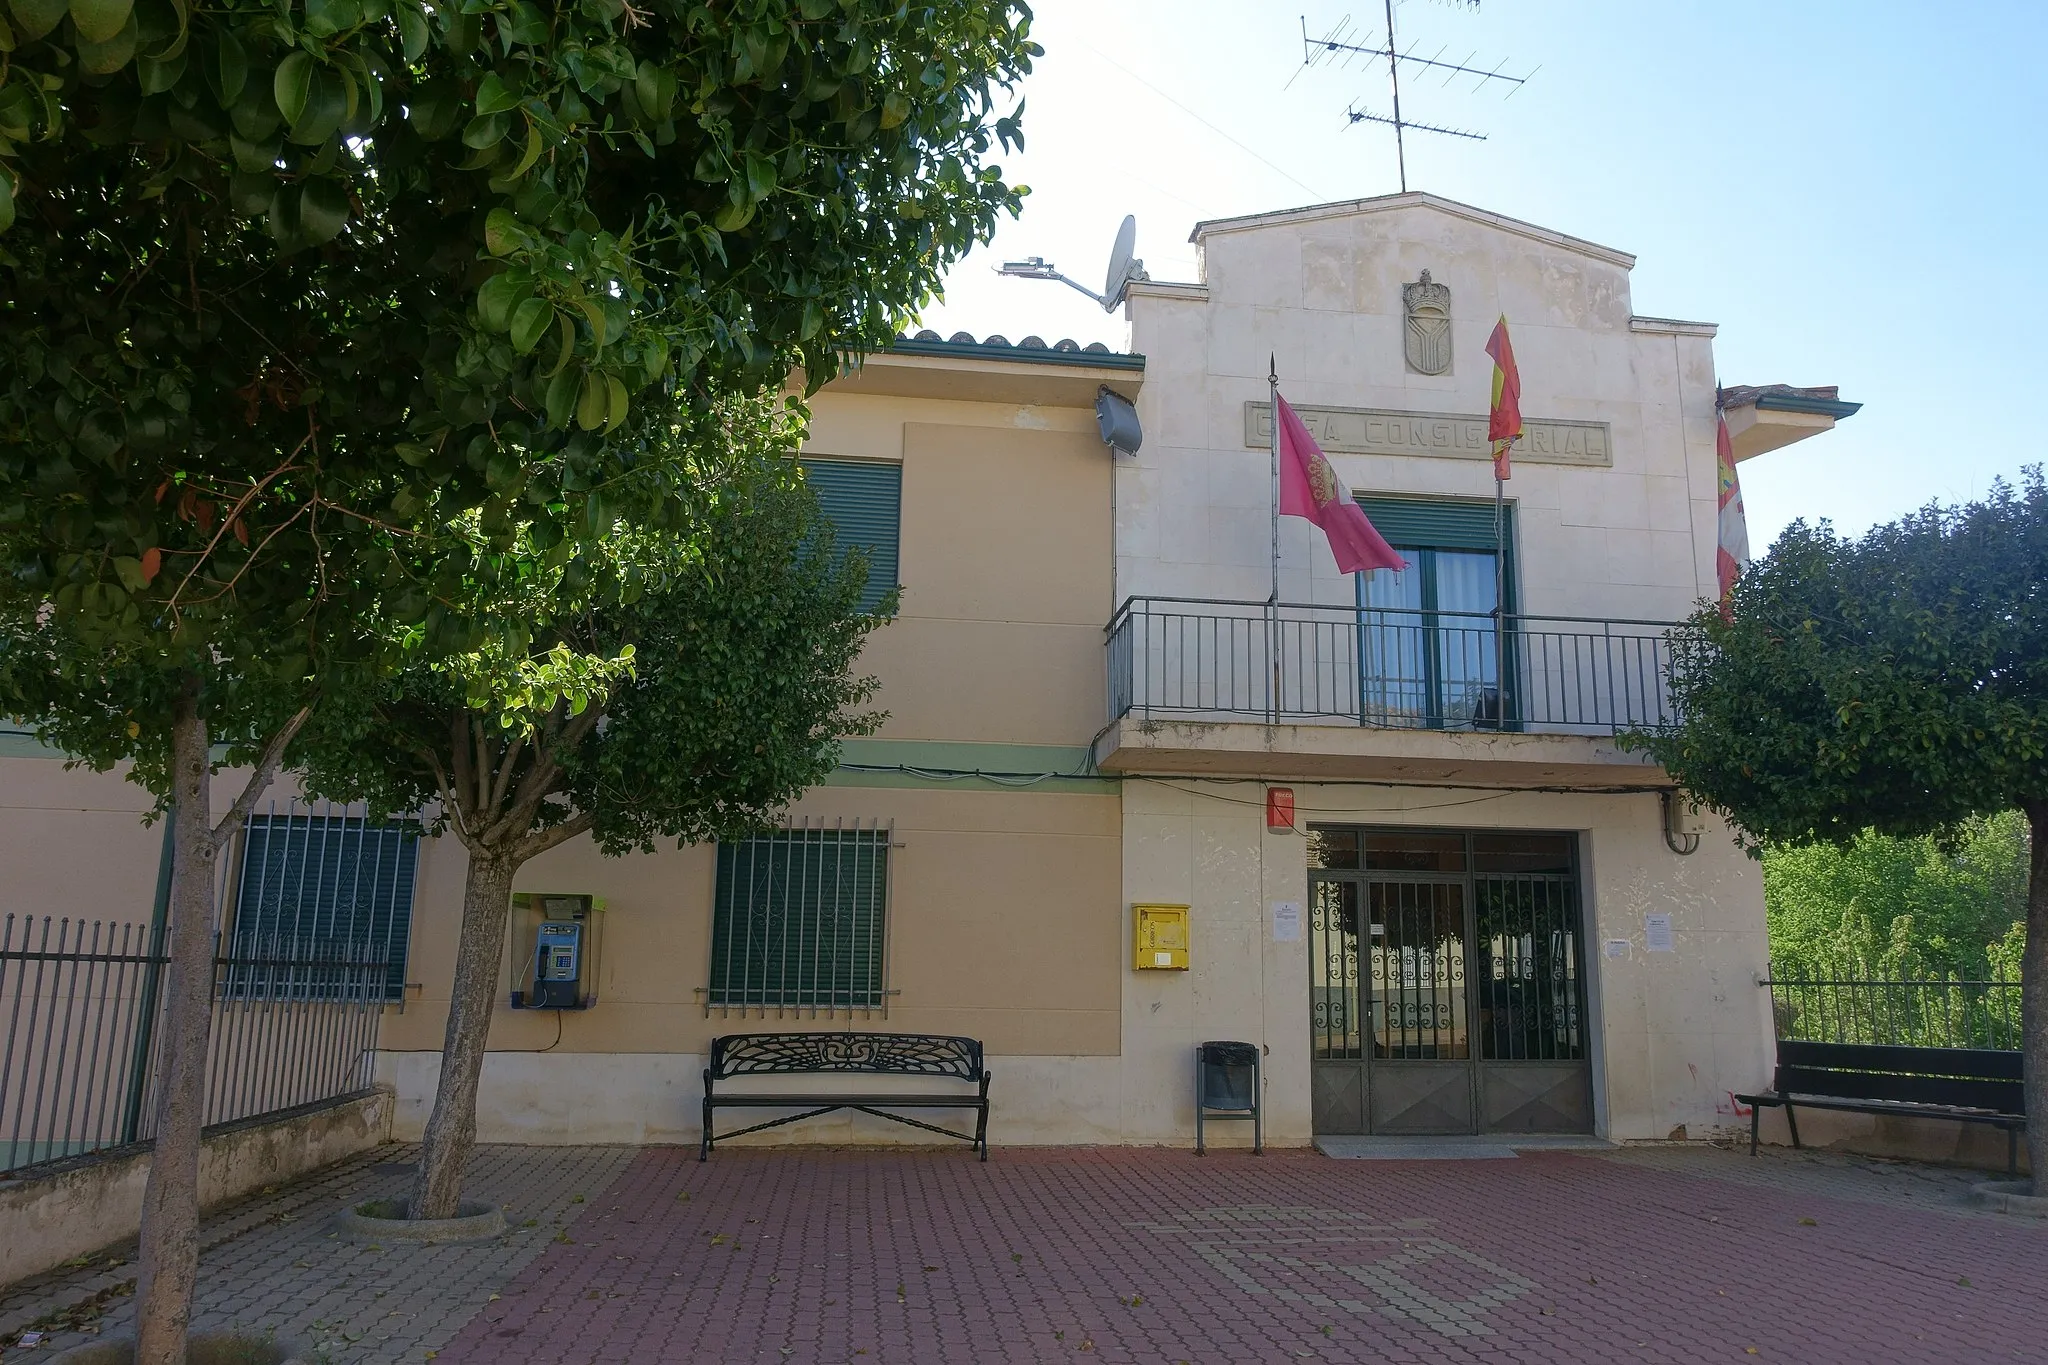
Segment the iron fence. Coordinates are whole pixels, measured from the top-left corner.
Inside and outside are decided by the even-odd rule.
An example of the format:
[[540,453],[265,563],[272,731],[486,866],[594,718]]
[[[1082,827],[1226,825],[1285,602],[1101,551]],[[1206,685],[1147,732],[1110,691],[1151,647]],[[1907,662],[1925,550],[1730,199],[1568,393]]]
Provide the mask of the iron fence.
[[1131,714],[1201,718],[1251,717],[1271,722],[1352,724],[1376,728],[1499,729],[1594,735],[1667,728],[1677,720],[1669,694],[1670,623],[1414,610],[1136,596],[1127,600],[1106,629],[1110,718]]
[[2018,978],[1971,980],[1953,977],[1910,979],[1860,979],[1802,976],[1774,970],[1762,984],[1771,994],[1776,1035],[1781,1040],[1942,1048],[2017,1050],[2021,1047],[2021,988]]
[[[168,961],[160,930],[139,924],[8,914],[0,923],[0,1171],[151,1139],[161,1049],[162,971]],[[224,1123],[345,1095],[369,1086],[386,991],[389,947],[381,941],[276,939],[233,945],[215,960],[205,1123]]]

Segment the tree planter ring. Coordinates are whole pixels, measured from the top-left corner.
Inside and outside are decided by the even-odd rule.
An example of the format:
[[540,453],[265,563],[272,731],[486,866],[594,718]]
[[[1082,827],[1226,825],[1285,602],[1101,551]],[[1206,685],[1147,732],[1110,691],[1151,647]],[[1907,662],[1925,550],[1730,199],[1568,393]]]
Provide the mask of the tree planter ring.
[[[250,1329],[190,1333],[187,1339],[187,1365],[312,1365],[314,1354],[309,1342]],[[71,1348],[51,1358],[48,1365],[132,1365],[136,1346],[133,1337],[117,1337]]]
[[2048,1218],[2048,1198],[2033,1196],[2033,1183],[2029,1180],[1984,1182],[1973,1186],[1971,1192],[1973,1199],[1981,1206],[2012,1215],[2037,1218]]
[[406,1219],[407,1200],[369,1200],[342,1211],[335,1220],[336,1229],[351,1240],[427,1244],[446,1244],[485,1241],[503,1234],[506,1224],[502,1209],[492,1204],[464,1201],[458,1205],[458,1215],[452,1219]]

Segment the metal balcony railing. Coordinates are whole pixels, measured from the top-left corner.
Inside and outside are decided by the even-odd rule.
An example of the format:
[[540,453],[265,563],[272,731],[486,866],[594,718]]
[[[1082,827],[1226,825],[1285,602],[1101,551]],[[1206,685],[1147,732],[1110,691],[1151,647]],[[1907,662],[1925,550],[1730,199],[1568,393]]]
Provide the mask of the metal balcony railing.
[[[1491,614],[1136,596],[1127,600],[1106,629],[1111,719],[1123,716],[1354,725],[1378,728],[1510,731],[1594,735],[1665,728],[1677,720],[1669,696],[1671,623],[1509,615],[1498,622]],[[1499,678],[1503,659],[1508,683],[1503,698]],[[1495,633],[1504,624],[1504,649]]]

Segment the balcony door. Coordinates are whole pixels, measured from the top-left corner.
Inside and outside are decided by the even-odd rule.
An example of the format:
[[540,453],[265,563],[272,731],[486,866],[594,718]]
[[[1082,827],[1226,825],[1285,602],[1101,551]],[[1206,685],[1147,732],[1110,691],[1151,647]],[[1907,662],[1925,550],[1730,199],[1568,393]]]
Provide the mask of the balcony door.
[[1495,622],[1497,562],[1507,554],[1508,611],[1514,610],[1512,516],[1503,516],[1505,547],[1496,541],[1492,503],[1371,497],[1360,501],[1375,525],[1410,564],[1405,570],[1378,570],[1358,576],[1360,687],[1361,719],[1368,725],[1421,728],[1453,728],[1499,724],[1499,650]]
[[1588,1133],[1593,1123],[1578,884],[1572,835],[1403,831],[1318,826],[1311,829],[1310,1006],[1313,1123],[1318,1134]]

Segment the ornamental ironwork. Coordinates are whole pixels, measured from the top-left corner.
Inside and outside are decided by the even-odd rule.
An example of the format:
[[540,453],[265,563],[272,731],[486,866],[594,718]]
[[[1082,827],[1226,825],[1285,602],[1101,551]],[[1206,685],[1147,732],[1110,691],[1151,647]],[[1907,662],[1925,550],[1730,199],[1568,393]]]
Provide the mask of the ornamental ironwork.
[[796,1032],[769,1034],[723,1035],[713,1039],[709,1071],[714,1079],[746,1074],[842,1072],[935,1075],[977,1081],[983,1074],[983,1045],[976,1039],[951,1036],[873,1033]]

